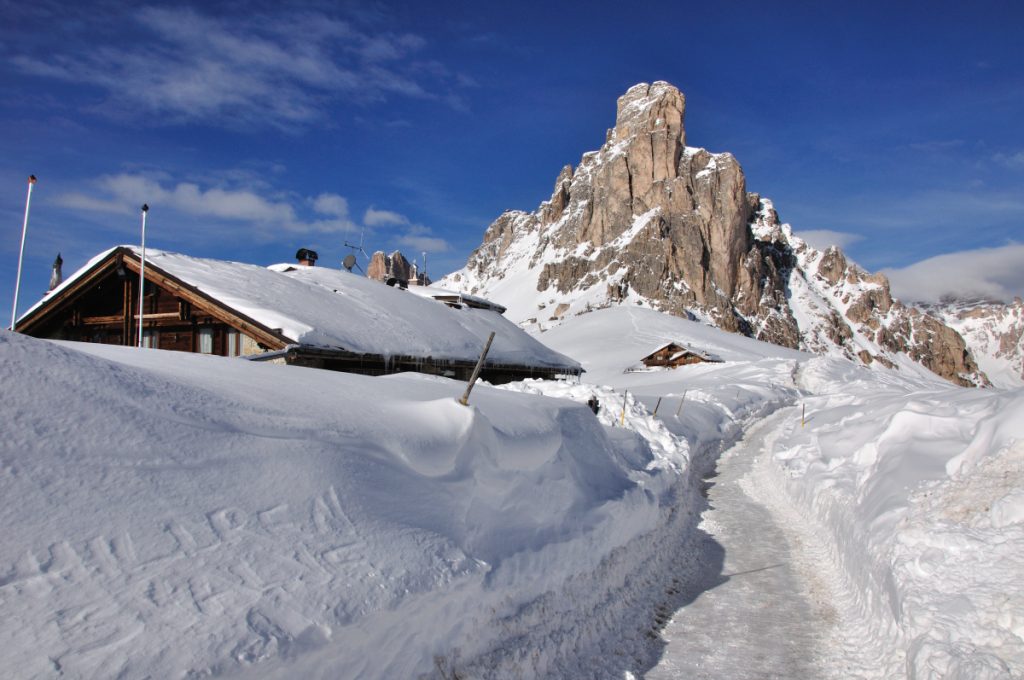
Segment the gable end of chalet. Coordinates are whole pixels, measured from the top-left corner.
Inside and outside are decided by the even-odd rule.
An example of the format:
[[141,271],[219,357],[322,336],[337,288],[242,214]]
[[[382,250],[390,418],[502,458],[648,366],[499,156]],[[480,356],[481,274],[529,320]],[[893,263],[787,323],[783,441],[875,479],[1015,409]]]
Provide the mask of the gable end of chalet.
[[[111,250],[107,255],[51,293],[17,322],[17,330],[33,337],[133,346],[138,342],[140,257],[131,249],[123,246]],[[231,356],[252,354],[283,349],[294,342],[276,330],[268,328],[155,265],[147,257],[143,297],[143,345],[156,348]]]

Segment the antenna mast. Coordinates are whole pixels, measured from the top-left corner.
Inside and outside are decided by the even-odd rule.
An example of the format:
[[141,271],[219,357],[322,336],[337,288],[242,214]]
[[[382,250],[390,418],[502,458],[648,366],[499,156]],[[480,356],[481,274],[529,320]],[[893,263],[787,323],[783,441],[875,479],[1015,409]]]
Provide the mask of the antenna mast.
[[139,291],[138,338],[138,348],[143,347],[143,321],[144,317],[143,313],[144,293],[145,248],[146,217],[149,209],[148,204],[143,204],[141,211],[142,211],[141,222],[142,227],[141,234],[141,253],[140,268]]
[[12,331],[16,331],[17,309],[24,251],[32,190],[37,179],[34,175],[30,175],[28,179],[28,188],[25,209],[23,227],[19,255],[16,284],[13,303],[11,325],[10,327]]

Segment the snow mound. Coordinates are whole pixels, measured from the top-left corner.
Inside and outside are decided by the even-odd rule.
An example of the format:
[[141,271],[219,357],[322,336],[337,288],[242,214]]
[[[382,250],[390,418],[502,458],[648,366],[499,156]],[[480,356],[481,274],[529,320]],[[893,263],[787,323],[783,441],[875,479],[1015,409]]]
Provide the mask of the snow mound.
[[[440,659],[482,669],[478,675],[500,675],[513,662],[492,656],[513,635],[534,635],[531,675],[577,666],[579,657],[600,658],[598,629],[619,630],[641,593],[631,593],[626,573],[653,579],[678,555],[659,538],[686,515],[672,511],[671,491],[681,478],[677,471],[630,466],[653,455],[641,439],[622,451],[585,405],[478,386],[467,409],[454,401],[465,385],[441,379],[397,376],[376,378],[199,355],[42,341],[4,332],[0,334],[0,378],[9,394],[0,414],[8,426],[0,446],[0,630],[7,672],[19,677],[195,676],[251,672],[270,677],[413,677],[435,669]],[[564,609],[558,621],[534,620],[533,605]],[[622,594],[627,601],[592,619],[588,615]],[[576,641],[565,648],[553,642],[556,628]]]
[[[837,360],[813,359],[800,370],[798,384],[814,393],[806,397],[806,425],[793,418],[773,435],[767,447],[780,469],[779,484],[786,488],[809,517],[831,535],[834,561],[842,568],[861,615],[874,622],[870,646],[898,649],[909,678],[1010,678],[1024,668],[1024,604],[1018,579],[1024,571],[1024,512],[1024,393],[953,388],[926,380],[861,369]],[[866,677],[892,677],[902,671],[896,666],[867,669]]]

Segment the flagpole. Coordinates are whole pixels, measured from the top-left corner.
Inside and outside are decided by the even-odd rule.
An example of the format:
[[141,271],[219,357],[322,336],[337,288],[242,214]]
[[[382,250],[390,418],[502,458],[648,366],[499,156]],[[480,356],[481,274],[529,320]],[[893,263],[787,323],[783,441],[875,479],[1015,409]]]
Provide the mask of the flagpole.
[[149,207],[144,203],[141,209],[142,213],[141,218],[141,254],[140,267],[139,290],[138,338],[138,347],[143,347],[143,318],[144,288],[145,252],[146,219]]
[[14,296],[10,329],[14,331],[17,318],[17,310],[24,251],[26,238],[31,196],[33,187],[37,180],[34,175],[30,175],[28,179],[28,187],[21,240],[18,263],[16,284]]

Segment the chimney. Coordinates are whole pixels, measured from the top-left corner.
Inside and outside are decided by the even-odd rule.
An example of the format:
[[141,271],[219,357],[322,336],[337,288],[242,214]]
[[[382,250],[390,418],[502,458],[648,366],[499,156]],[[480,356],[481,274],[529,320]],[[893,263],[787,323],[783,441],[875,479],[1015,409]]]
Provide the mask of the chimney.
[[300,265],[309,266],[311,267],[315,265],[318,255],[315,251],[305,248],[300,248],[296,253],[295,257]]
[[59,252],[52,266],[52,268],[48,292],[53,290],[62,283],[63,278],[62,273],[62,265],[63,261]]

